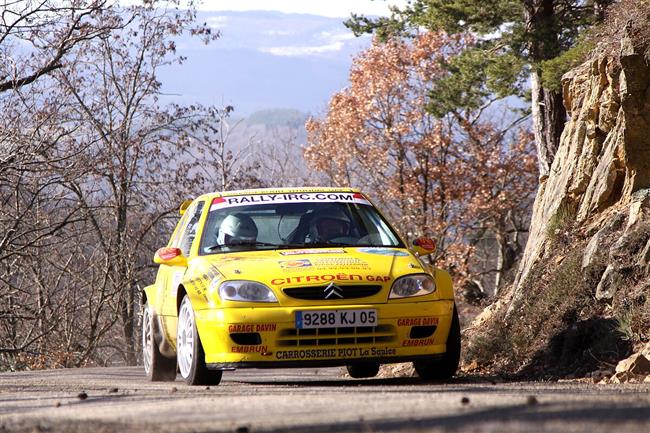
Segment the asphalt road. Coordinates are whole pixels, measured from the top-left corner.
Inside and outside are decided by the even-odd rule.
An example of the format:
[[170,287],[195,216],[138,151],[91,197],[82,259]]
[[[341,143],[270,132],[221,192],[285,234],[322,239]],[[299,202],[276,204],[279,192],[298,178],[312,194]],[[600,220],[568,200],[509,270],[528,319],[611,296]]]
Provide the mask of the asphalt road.
[[0,433],[15,432],[85,432],[102,433],[125,432],[294,432],[298,433],[342,432],[591,432],[650,432],[650,384],[598,385],[571,382],[553,383],[493,383],[483,378],[460,378],[446,384],[424,384],[415,379],[379,379],[353,380],[342,376],[343,369],[261,370],[245,370],[225,373],[221,385],[211,387],[188,387],[179,380],[173,383],[147,383],[141,368],[88,368],[0,374]]

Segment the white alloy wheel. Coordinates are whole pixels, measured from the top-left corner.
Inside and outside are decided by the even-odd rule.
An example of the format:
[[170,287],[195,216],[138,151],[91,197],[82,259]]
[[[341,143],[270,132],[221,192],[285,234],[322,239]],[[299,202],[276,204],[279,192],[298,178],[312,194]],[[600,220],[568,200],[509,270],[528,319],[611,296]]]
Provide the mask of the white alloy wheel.
[[206,365],[205,360],[205,355],[198,332],[192,307],[188,296],[186,295],[182,301],[178,316],[177,339],[177,359],[180,372],[182,377],[188,385],[218,385],[222,377],[222,370],[209,370]]
[[146,375],[150,378],[152,369],[153,345],[153,340],[152,319],[150,310],[147,305],[144,306],[142,320],[142,340],[143,360],[143,364]]
[[160,351],[155,338],[156,330],[155,325],[157,320],[153,308],[146,301],[142,311],[142,345],[143,365],[147,378],[152,381],[174,381],[176,377],[176,359],[165,357]]
[[182,302],[178,317],[177,340],[177,360],[181,376],[185,379],[189,377],[191,372],[196,343],[194,336],[194,315],[189,298],[185,297]]

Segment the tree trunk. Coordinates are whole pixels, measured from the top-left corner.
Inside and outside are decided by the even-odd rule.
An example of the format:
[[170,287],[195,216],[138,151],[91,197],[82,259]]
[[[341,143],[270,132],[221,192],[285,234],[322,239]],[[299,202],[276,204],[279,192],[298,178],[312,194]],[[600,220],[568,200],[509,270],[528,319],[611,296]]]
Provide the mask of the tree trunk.
[[544,180],[548,175],[556,152],[559,146],[560,139],[564,126],[566,115],[561,94],[552,91],[541,86],[540,77],[538,71],[533,71],[531,75],[532,108],[531,112],[533,121],[533,129],[537,151],[539,164],[539,175],[541,180]]
[[500,290],[499,290],[502,283],[502,279],[504,270],[505,256],[505,251],[506,246],[504,245],[505,241],[499,230],[496,234],[497,250],[497,256],[496,269],[494,283],[494,296],[498,295]]
[[496,234],[497,248],[497,261],[496,268],[494,294],[497,295],[504,284],[504,278],[514,267],[517,261],[519,252],[518,249],[518,241],[515,235],[513,240],[511,236],[506,230],[502,231],[498,230]]
[[545,179],[548,175],[555,154],[559,146],[560,139],[566,116],[561,93],[552,91],[543,87],[540,79],[539,62],[551,59],[561,53],[558,38],[559,29],[555,15],[555,0],[524,0],[524,16],[526,27],[530,57],[532,65],[531,80],[532,104],[531,110],[533,121],[533,127],[538,155],[540,179]]
[[123,136],[121,144],[122,148],[120,157],[122,166],[119,173],[118,193],[116,199],[117,206],[116,213],[116,230],[117,246],[116,251],[117,269],[115,282],[120,293],[121,305],[120,311],[124,341],[125,345],[124,350],[125,361],[128,366],[136,365],[137,361],[135,354],[135,303],[134,286],[129,261],[133,259],[127,254],[129,248],[128,239],[129,199],[130,189],[128,163],[128,136]]
[[123,288],[128,291],[123,301],[121,314],[123,335],[124,335],[124,340],[126,345],[124,349],[125,361],[127,365],[132,366],[137,365],[137,361],[135,351],[135,347],[136,343],[135,338],[135,316],[134,312],[135,308],[135,299],[133,286],[129,284],[130,286]]

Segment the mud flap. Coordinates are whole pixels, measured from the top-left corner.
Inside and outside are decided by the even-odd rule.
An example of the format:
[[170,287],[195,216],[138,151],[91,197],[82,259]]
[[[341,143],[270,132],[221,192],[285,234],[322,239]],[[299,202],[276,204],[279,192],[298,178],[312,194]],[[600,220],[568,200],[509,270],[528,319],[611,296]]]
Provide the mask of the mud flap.
[[162,319],[157,314],[153,313],[153,324],[152,328],[154,341],[157,345],[160,353],[164,356],[168,358],[176,358],[176,353],[175,349],[168,341],[164,336],[164,325]]

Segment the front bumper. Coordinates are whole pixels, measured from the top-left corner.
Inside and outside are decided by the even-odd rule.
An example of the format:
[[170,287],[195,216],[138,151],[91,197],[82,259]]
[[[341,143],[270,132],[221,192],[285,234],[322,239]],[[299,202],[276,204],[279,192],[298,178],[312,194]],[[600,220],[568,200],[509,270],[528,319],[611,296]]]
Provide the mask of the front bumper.
[[335,309],[377,309],[378,325],[374,327],[311,329],[297,330],[295,324],[295,311],[333,310],[332,306],[239,308],[210,309],[195,311],[195,318],[206,357],[205,361],[209,367],[218,369],[317,366],[337,366],[362,361],[374,361],[382,363],[404,362],[443,354],[446,350],[446,343],[452,318],[453,300],[441,300],[424,302],[348,305],[337,305]]

